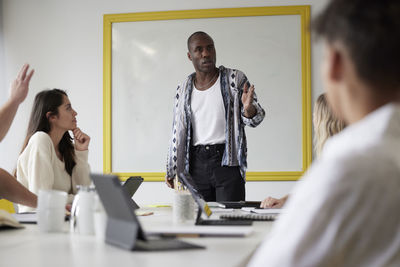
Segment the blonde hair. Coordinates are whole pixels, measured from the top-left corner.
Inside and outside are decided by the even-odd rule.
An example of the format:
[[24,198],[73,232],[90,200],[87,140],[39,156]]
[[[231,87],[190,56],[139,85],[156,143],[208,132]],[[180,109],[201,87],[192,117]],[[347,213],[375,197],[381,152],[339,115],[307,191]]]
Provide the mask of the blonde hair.
[[325,94],[321,94],[318,98],[315,104],[314,109],[314,128],[315,132],[314,139],[315,151],[318,158],[322,151],[324,145],[327,139],[341,131],[345,127],[345,123],[336,117],[328,105]]

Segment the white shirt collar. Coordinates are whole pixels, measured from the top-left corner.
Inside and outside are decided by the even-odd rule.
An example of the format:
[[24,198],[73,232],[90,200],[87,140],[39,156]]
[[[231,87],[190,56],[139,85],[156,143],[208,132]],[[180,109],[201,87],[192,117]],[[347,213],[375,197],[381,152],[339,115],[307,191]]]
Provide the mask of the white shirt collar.
[[373,144],[378,140],[382,140],[382,136],[388,133],[396,132],[400,134],[400,104],[390,103],[377,109],[366,116],[361,120],[351,125],[346,127],[343,131],[328,139],[324,147],[321,158],[336,156],[356,150],[360,148],[364,149],[369,144]]

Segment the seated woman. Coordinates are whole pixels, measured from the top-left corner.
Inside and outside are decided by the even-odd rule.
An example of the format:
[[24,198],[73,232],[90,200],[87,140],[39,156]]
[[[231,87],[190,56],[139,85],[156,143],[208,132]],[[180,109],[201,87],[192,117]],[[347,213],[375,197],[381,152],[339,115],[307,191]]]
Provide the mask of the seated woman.
[[[38,194],[40,189],[51,189],[60,190],[69,193],[68,203],[72,202],[74,193],[76,195],[76,185],[89,185],[91,182],[89,175],[88,154],[88,146],[90,141],[90,137],[77,128],[76,112],[72,107],[67,95],[63,90],[56,89],[42,91],[38,93],[35,98],[26,136],[21,154],[18,159],[16,174],[18,181],[26,187],[33,193]],[[19,205],[19,212],[25,212],[35,210],[26,206]],[[74,136],[74,143],[69,133],[70,129]]]
[[[338,133],[343,130],[345,126],[344,122],[336,118],[328,105],[325,94],[321,94],[318,98],[315,104],[313,116],[314,134],[315,132],[314,139],[315,150],[317,158],[321,154],[323,147],[328,138]],[[281,208],[285,203],[290,195],[287,195],[279,199],[268,197],[262,201],[260,207],[263,208]]]

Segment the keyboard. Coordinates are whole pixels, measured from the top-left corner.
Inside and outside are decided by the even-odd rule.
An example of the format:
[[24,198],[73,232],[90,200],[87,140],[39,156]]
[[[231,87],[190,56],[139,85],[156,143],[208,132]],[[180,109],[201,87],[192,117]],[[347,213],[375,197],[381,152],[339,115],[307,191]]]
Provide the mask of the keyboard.
[[238,220],[251,221],[274,221],[279,216],[276,214],[223,214],[218,218],[225,220],[230,220],[234,221]]

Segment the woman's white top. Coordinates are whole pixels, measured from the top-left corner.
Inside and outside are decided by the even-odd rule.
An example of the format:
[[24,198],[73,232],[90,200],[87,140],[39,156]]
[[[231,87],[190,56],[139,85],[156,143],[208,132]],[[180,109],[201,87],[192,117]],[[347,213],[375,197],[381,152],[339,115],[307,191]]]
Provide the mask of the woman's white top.
[[[65,163],[58,158],[52,141],[50,137],[47,133],[39,131],[34,134],[30,139],[27,146],[18,158],[17,169],[17,180],[37,196],[40,189],[53,189],[63,191],[68,193],[68,203],[72,203],[73,195],[77,193],[76,185],[89,185],[91,182],[89,175],[90,171],[88,163],[88,150],[84,151],[79,151],[75,150],[75,158],[76,164],[72,172],[72,178],[65,169]],[[23,205],[18,205],[18,212],[34,211],[34,209]]]
[[264,266],[368,266],[400,266],[400,105],[388,104],[373,112],[360,121],[350,126],[330,139],[325,145],[320,158],[312,166],[290,196],[283,212],[271,231],[250,262],[249,267]]
[[221,91],[220,80],[219,76],[217,80],[209,89],[203,91],[199,90],[194,86],[191,97],[192,126],[193,128],[193,145],[200,145],[221,144],[225,143],[225,130],[226,126],[225,109]]

